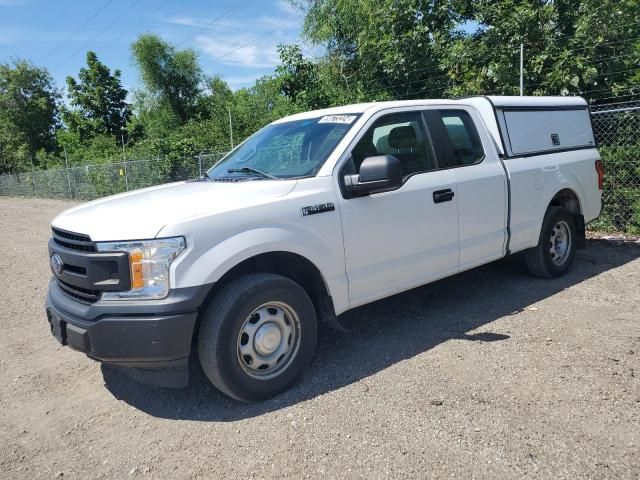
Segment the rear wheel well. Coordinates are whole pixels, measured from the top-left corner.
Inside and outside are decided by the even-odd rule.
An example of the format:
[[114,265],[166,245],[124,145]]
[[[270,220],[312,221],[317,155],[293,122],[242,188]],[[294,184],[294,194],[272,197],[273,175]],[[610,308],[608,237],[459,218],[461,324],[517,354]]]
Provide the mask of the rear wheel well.
[[556,194],[550,202],[549,207],[562,207],[569,211],[574,215],[577,235],[577,248],[581,249],[585,248],[586,242],[586,231],[584,219],[581,208],[580,202],[578,197],[574,191],[570,189],[563,189]]
[[570,189],[563,189],[556,194],[550,202],[550,206],[556,206],[565,208],[570,211],[575,215],[581,215],[581,206],[578,198],[574,191]]
[[[216,282],[204,303],[203,307],[227,284],[238,278],[251,273],[271,273],[283,276],[292,280],[302,287],[309,296],[315,308],[318,319],[326,323],[333,323],[336,317],[332,299],[321,273],[313,263],[301,255],[289,252],[269,252],[246,259],[228,271]],[[195,327],[194,338],[197,336],[198,326]]]

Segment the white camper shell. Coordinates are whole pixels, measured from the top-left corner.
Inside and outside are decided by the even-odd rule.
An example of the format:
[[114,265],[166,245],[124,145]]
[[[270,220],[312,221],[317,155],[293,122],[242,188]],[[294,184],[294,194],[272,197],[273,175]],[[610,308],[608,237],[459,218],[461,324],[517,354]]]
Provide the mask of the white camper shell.
[[498,151],[506,157],[513,157],[563,151],[579,148],[595,148],[595,143],[588,106],[582,97],[537,97],[489,96],[471,98],[465,100],[477,108],[496,142]]

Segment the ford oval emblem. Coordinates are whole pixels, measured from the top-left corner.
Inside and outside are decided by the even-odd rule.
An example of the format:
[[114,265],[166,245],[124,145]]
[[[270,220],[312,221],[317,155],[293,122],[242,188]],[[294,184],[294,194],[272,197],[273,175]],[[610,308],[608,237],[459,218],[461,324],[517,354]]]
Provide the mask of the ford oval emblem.
[[64,267],[64,263],[61,258],[59,254],[56,253],[51,256],[50,261],[51,266],[53,270],[57,275],[61,275],[63,271]]

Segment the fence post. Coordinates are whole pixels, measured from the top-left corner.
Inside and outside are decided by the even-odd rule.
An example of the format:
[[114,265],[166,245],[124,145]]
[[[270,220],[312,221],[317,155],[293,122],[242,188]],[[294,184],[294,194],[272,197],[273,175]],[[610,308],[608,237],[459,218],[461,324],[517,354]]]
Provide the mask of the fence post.
[[126,191],[129,191],[128,180],[128,173],[126,160],[124,160],[123,163],[124,167],[125,185]]
[[79,168],[75,167],[71,170],[73,170],[73,180],[72,199],[74,199],[77,195],[77,173],[78,169]]
[[203,173],[203,155],[205,151],[206,150],[202,150],[197,156],[198,161],[198,165],[199,177],[202,177]]
[[67,176],[69,194],[69,198],[73,199],[73,195],[71,187],[71,182],[67,155],[65,146],[63,144],[63,150],[65,157],[65,165]]
[[31,157],[31,164],[32,168],[31,175],[33,195],[34,197],[38,196],[36,195],[35,176],[35,170],[33,157]]

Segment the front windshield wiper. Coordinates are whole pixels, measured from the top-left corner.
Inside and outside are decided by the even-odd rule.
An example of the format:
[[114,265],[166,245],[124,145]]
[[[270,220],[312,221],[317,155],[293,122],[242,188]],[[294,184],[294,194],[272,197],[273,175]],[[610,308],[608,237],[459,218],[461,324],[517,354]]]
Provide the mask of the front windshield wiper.
[[244,167],[240,168],[232,168],[227,170],[227,172],[232,173],[251,173],[256,174],[264,178],[267,178],[275,180],[279,180],[279,177],[273,175],[251,167]]

